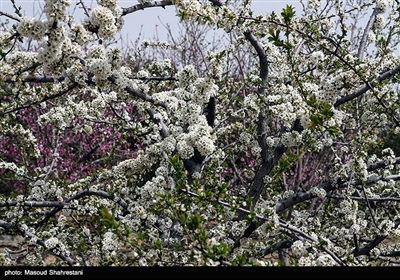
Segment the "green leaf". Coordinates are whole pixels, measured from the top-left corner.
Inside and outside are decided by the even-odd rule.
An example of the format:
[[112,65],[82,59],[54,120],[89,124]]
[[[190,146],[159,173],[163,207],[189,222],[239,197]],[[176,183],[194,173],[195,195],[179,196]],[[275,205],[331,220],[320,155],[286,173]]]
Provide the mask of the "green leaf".
[[224,57],[226,53],[226,50],[221,51],[216,57],[219,61],[222,57]]
[[279,46],[283,46],[284,44],[282,40],[280,38],[280,32],[281,32],[278,28],[278,30],[269,29],[268,32],[271,36],[268,37],[268,41],[272,42],[274,45]]
[[99,210],[100,210],[100,214],[102,218],[100,218],[100,220],[103,224],[105,226],[108,228],[112,228],[116,229],[119,228],[119,224],[115,219],[115,218],[114,214],[111,214],[106,207],[102,206],[101,206]]
[[191,216],[187,222],[187,225],[190,230],[194,230],[198,228],[200,225],[202,221],[202,218],[199,216],[192,216],[192,218]]
[[339,128],[335,126],[332,126],[327,129],[329,133],[333,136],[335,136],[339,134],[340,134],[340,132]]
[[322,123],[322,119],[319,115],[315,114],[312,114],[310,117],[310,119],[314,127],[320,125],[322,125],[323,121]]
[[316,95],[314,94],[312,94],[307,100],[307,104],[313,107],[316,105],[317,101]]
[[321,111],[320,111],[322,116],[326,119],[331,117],[333,115],[332,108],[330,104],[324,102],[324,103],[321,104]]
[[293,6],[291,5],[286,5],[286,7],[282,10],[281,15],[286,23],[290,23],[290,21],[294,18],[295,14],[295,11]]
[[112,219],[112,215],[111,215],[106,207],[102,206],[101,205],[100,210],[101,216],[106,219]]

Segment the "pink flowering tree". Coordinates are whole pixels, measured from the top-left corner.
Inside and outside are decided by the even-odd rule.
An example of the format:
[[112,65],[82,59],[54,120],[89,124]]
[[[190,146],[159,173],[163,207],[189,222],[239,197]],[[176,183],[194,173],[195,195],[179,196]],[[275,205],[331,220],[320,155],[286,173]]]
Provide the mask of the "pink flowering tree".
[[[400,7],[396,1],[382,0],[356,1],[302,1],[302,11],[288,5],[282,10],[264,14],[254,14],[250,1],[185,0],[141,1],[135,6],[121,7],[117,0],[97,0],[97,6],[89,8],[79,2],[87,17],[79,23],[69,14],[70,1],[45,0],[43,9],[44,19],[24,17],[17,5],[13,14],[0,11],[0,15],[9,21],[0,32],[0,224],[1,233],[24,236],[24,254],[19,261],[26,265],[44,265],[43,252],[57,256],[54,265],[213,266],[259,265],[338,266],[396,265],[400,254],[399,201],[399,150],[396,145],[399,131],[399,97],[397,87],[400,69],[400,60],[397,54]],[[141,10],[175,5],[177,16],[185,27],[179,36],[170,36],[168,42],[139,40],[136,45],[123,50],[113,44],[127,17]],[[206,35],[213,27],[226,34],[212,44],[207,44]],[[8,265],[16,258],[16,251],[7,250],[0,254],[1,264]]]

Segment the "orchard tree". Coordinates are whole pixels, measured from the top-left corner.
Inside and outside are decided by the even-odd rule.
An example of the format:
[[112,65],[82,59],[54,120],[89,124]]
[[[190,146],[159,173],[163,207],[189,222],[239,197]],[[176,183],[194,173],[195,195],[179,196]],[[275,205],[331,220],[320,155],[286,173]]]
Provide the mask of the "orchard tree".
[[[254,14],[251,1],[185,0],[141,1],[132,7],[120,7],[117,0],[97,0],[96,7],[87,7],[82,0],[76,3],[86,16],[82,21],[72,18],[69,0],[45,0],[43,8],[44,19],[26,17],[13,0],[15,13],[0,12],[4,19],[0,39],[0,221],[1,233],[24,236],[23,257],[18,261],[25,265],[44,265],[43,252],[57,256],[56,266],[114,265],[123,266],[236,266],[240,265],[343,266],[393,265],[399,264],[400,150],[397,145],[400,131],[399,96],[397,81],[400,76],[400,59],[396,53],[400,28],[400,2],[387,0],[301,1],[301,11],[289,5],[279,11]],[[141,10],[162,8],[173,6],[183,28],[178,36],[168,25],[164,30],[170,34],[168,42],[139,40],[135,44],[118,47],[116,42],[126,17],[140,15]],[[12,250],[5,250],[0,256],[2,265],[12,264],[16,257]],[[219,39],[207,41],[213,30],[223,33]]]

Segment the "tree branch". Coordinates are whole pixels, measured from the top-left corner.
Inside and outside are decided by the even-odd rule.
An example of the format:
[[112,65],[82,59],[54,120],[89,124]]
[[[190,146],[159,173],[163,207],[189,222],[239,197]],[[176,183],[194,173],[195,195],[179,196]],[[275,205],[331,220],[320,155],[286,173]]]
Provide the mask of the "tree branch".
[[157,7],[161,7],[165,9],[166,6],[170,6],[174,5],[172,1],[170,0],[164,0],[160,1],[150,1],[142,4],[138,4],[127,8],[122,8],[122,16],[124,16],[131,13],[148,8]]
[[261,85],[259,88],[259,93],[264,95],[266,86],[268,79],[268,62],[267,55],[264,49],[254,36],[249,30],[248,30],[244,32],[244,34],[245,38],[249,41],[256,51],[259,58],[260,70],[259,75],[261,79]]
[[372,27],[376,17],[377,16],[379,12],[379,8],[377,7],[375,7],[365,28],[363,34],[358,50],[358,57],[362,62],[368,39],[368,35]]
[[[345,187],[349,185],[357,186],[362,184],[357,180],[352,180],[347,182],[338,182],[334,183],[330,181],[322,183],[319,185],[305,192],[298,192],[288,197],[283,199],[277,204],[275,209],[276,213],[280,213],[289,208],[297,204],[316,197],[317,196],[312,193],[315,188],[319,188],[325,190],[326,194],[333,190]],[[396,175],[392,175],[384,177],[385,176],[376,176],[368,178],[366,182],[367,185],[375,183],[379,181],[392,181],[390,180],[396,181],[400,180],[400,174]],[[363,198],[364,200],[369,198]]]
[[[353,93],[343,97],[339,99],[335,102],[334,107],[338,107],[342,104],[352,100],[360,96],[365,93],[376,85],[376,82],[371,82],[365,86],[357,91]],[[393,69],[386,72],[385,72],[378,77],[377,80],[378,83],[388,79],[392,77],[400,72],[400,65],[399,65]]]
[[[13,225],[5,221],[1,220],[0,221],[0,227],[5,228],[3,229],[9,230],[13,228],[17,231],[23,233],[21,234],[32,239],[35,239],[37,244],[40,245],[46,249],[47,249],[46,245],[44,240],[40,238],[36,235],[29,231],[25,231],[20,228],[21,227],[16,227]],[[56,256],[60,258],[64,261],[70,266],[72,266],[77,262],[63,253],[61,253],[57,254],[52,251],[54,250],[50,250],[51,253]]]
[[9,14],[4,12],[0,11],[0,15],[5,16],[19,22],[20,20],[20,19]]

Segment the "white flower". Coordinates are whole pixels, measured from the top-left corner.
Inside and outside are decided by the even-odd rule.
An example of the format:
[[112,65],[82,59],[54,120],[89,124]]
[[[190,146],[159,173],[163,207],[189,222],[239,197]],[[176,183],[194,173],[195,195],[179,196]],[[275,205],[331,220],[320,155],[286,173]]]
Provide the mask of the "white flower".
[[75,24],[71,27],[70,31],[69,36],[71,40],[76,42],[77,43],[82,46],[86,45],[94,40],[94,38],[93,34],[86,30],[83,25],[79,24]]
[[69,19],[67,11],[67,9],[71,4],[72,3],[68,0],[46,0],[45,2],[44,11],[47,16],[48,19],[54,21],[52,20],[59,21],[66,21]]
[[324,255],[320,255],[317,259],[316,262],[315,262],[317,266],[333,266],[335,263],[331,256],[326,254],[322,254]]
[[101,6],[97,6],[94,10],[92,14],[92,16],[90,20],[93,25],[98,26],[99,26],[98,33],[99,37],[105,39],[112,39],[115,35],[118,30],[116,23],[115,17],[112,11],[108,8]]
[[252,138],[252,137],[249,133],[245,132],[242,132],[239,137],[239,141],[246,145],[248,145],[250,142]]
[[183,69],[177,73],[177,76],[179,80],[180,86],[183,88],[185,88],[193,84],[196,80],[198,78],[198,74],[194,66],[192,65],[188,65]]
[[315,51],[310,54],[309,60],[311,64],[315,65],[322,61],[323,60],[325,56],[322,51]]
[[40,40],[43,38],[46,31],[46,24],[43,22],[33,18],[22,18],[18,24],[17,27],[17,31],[23,36],[27,37],[31,37],[36,40]]
[[393,0],[375,0],[377,8],[378,8],[380,13],[385,13],[385,12],[387,8],[388,7],[393,5]]
[[379,256],[381,253],[379,249],[375,247],[370,250],[370,255],[375,258],[379,257]]
[[376,34],[374,32],[370,31],[368,34],[368,42],[375,42],[376,40]]
[[196,145],[199,151],[202,156],[207,156],[211,154],[215,149],[214,143],[213,142],[209,137],[203,136],[197,141]]
[[101,80],[105,80],[106,79],[110,76],[111,72],[111,66],[107,61],[100,59],[94,59],[90,65],[89,64],[89,69],[95,76]]
[[306,250],[304,245],[302,241],[298,240],[297,240],[292,244],[291,249],[294,255],[298,257],[303,256],[305,255],[307,251]]
[[54,237],[52,237],[48,239],[44,242],[47,249],[52,249],[56,247],[59,243],[59,242],[58,238]]
[[87,54],[87,58],[98,59],[105,59],[106,57],[106,51],[103,45],[94,45],[88,50]]
[[189,146],[187,142],[185,139],[183,140],[178,141],[177,145],[177,149],[179,154],[182,159],[187,159],[194,155],[194,149],[190,144]]
[[320,7],[321,5],[321,0],[308,0],[308,7],[311,9],[316,9]]
[[183,0],[179,1],[177,6],[184,12],[181,15],[182,18],[186,20],[188,20],[197,17],[198,15],[201,11],[201,5],[199,1],[197,0]]
[[111,8],[115,8],[118,4],[119,0],[97,0],[98,5],[104,6],[111,9]]
[[143,70],[139,70],[136,75],[137,75],[138,78],[145,78],[149,77],[150,73],[149,75],[148,71],[141,69]]
[[110,232],[106,232],[103,236],[102,243],[102,249],[105,251],[115,251],[117,248],[118,243],[117,241],[117,237],[114,233]]
[[326,195],[326,191],[324,189],[316,187],[313,188],[309,191],[314,195],[315,195],[320,198],[324,198]]
[[292,131],[294,132],[287,132],[282,134],[281,140],[284,145],[288,147],[292,147],[296,146],[300,143],[302,139],[300,135],[297,131]]

